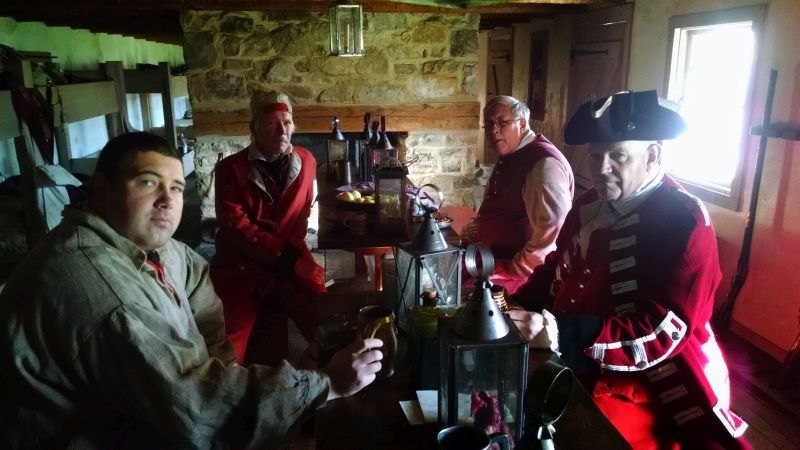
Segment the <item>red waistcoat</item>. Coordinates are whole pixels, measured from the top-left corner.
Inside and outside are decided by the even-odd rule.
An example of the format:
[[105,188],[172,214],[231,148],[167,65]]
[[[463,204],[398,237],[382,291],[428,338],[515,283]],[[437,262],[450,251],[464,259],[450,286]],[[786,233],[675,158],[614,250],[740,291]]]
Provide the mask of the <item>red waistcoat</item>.
[[531,237],[532,231],[522,195],[524,182],[535,164],[544,158],[551,157],[559,159],[564,158],[556,147],[543,136],[539,135],[531,143],[508,155],[500,158],[494,169],[486,187],[485,195],[477,216],[479,234],[479,241],[489,245],[495,258],[513,258]]

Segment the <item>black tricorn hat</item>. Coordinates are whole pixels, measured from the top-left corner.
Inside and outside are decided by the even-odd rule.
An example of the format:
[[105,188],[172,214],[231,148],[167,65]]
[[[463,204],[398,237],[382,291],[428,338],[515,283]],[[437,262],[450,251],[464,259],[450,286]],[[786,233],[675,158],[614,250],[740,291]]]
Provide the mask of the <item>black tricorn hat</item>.
[[596,143],[613,142],[629,140],[642,141],[666,140],[678,137],[686,128],[686,122],[675,110],[678,105],[658,97],[655,90],[638,92],[623,92],[595,101],[589,101],[580,106],[566,125],[564,133],[565,143],[569,145],[580,145],[588,143]]

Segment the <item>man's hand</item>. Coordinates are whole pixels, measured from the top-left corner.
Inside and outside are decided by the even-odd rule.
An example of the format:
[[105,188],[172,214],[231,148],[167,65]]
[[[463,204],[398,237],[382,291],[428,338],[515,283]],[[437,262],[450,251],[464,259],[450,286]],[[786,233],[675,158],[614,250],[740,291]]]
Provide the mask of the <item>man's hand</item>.
[[376,349],[383,346],[381,339],[368,338],[358,340],[333,355],[329,364],[324,370],[330,378],[331,386],[327,400],[353,395],[374,381],[376,374],[382,367],[381,362],[383,355],[381,351]]
[[530,347],[540,349],[551,349],[551,340],[546,327],[546,322],[544,316],[539,313],[517,309],[511,309],[508,314],[517,327],[521,332],[523,336],[528,342]]

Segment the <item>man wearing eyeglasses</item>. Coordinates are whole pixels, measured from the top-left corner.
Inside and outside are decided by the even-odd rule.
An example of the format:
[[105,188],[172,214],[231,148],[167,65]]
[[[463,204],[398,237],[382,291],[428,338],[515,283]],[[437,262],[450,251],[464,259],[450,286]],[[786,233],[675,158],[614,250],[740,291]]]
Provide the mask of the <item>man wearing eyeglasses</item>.
[[525,104],[510,96],[495,96],[489,99],[485,107],[483,128],[488,145],[499,157],[486,188],[483,201],[475,219],[462,229],[462,236],[470,242],[481,242],[490,246],[497,264],[492,280],[504,286],[511,294],[524,282],[536,266],[542,264],[546,255],[555,249],[556,237],[570,207],[574,191],[574,179],[570,165],[560,151],[544,136],[531,130],[529,120],[530,110]]

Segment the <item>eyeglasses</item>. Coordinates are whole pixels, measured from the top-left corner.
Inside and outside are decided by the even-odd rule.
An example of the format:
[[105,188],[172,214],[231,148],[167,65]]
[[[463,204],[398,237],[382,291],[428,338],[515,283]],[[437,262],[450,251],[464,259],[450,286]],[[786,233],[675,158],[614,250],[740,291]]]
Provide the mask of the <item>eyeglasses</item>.
[[487,130],[492,130],[496,125],[500,129],[504,129],[520,119],[516,118],[517,119],[503,120],[483,122],[482,129]]

